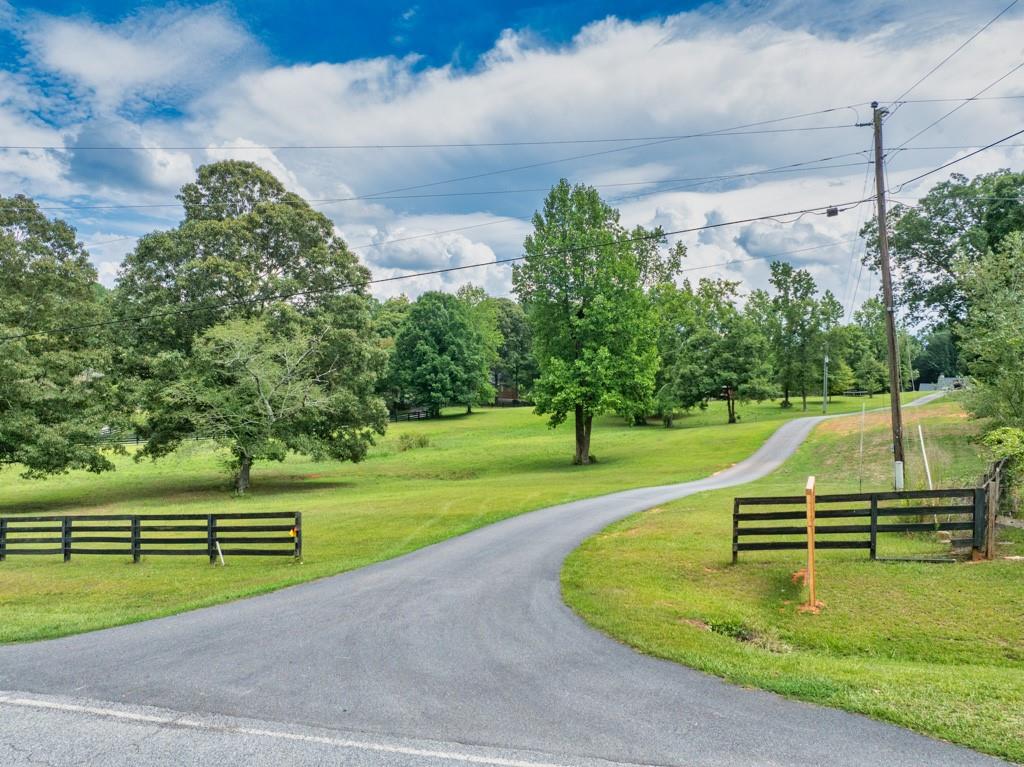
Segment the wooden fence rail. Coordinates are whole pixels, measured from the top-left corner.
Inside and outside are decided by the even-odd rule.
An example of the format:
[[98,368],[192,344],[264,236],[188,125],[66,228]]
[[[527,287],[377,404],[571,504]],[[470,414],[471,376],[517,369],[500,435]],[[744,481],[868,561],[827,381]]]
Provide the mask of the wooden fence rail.
[[[969,546],[976,552],[985,552],[987,524],[987,487],[976,488],[822,495],[816,495],[815,548],[820,549],[866,549],[873,560],[877,558],[878,533],[935,532],[970,532],[969,536],[951,539],[953,546]],[[807,548],[805,496],[779,496],[775,497],[740,497],[734,499],[732,547],[732,558],[735,563],[741,551],[802,550]],[[931,517],[930,521],[905,521],[905,517]],[[921,501],[940,501],[933,506],[915,502]],[[802,524],[772,524],[799,520]]]
[[115,515],[11,516],[0,517],[0,562],[13,555],[60,555],[66,563],[74,554],[131,556],[134,563],[149,555],[195,555],[208,557],[212,565],[220,554],[235,556],[302,556],[302,531],[301,512],[255,512],[250,513]]

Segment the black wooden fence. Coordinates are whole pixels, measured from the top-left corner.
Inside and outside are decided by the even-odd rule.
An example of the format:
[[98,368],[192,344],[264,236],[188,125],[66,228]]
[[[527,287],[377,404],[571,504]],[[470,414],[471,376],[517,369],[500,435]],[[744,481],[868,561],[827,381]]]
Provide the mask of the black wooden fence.
[[[935,532],[939,531],[966,534],[959,538],[950,537],[953,547],[970,547],[976,551],[984,551],[986,544],[987,512],[987,486],[974,488],[822,495],[816,495],[815,549],[866,549],[872,559],[877,559],[877,541],[879,533]],[[743,497],[734,499],[732,549],[732,561],[736,562],[740,551],[800,550],[807,549],[806,500],[804,496],[777,497]]]
[[73,554],[130,556],[137,563],[143,555],[204,555],[214,564],[220,552],[227,556],[302,556],[302,535],[301,512],[258,512],[253,513],[116,515],[12,516],[0,517],[0,562],[13,555],[61,555],[66,563]]
[[428,410],[424,408],[419,408],[406,411],[393,411],[389,412],[389,421],[394,422],[420,420],[430,419],[430,414]]

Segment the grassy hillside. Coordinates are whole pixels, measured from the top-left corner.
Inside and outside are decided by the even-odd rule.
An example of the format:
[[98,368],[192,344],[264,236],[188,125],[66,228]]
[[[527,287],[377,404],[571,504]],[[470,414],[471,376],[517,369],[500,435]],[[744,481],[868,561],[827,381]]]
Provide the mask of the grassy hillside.
[[[797,612],[805,591],[790,578],[803,564],[802,552],[742,552],[738,565],[731,565],[731,515],[733,495],[800,495],[807,475],[815,473],[820,494],[858,490],[859,418],[824,423],[784,467],[761,481],[730,490],[697,495],[621,521],[587,542],[566,561],[562,585],[567,602],[593,625],[644,652],[674,660],[735,682],[822,704],[849,709],[1022,762],[1024,756],[1024,561],[1005,558],[1024,554],[1024,535],[1007,533],[999,548],[1000,560],[988,563],[935,564],[870,562],[865,551],[818,551],[818,595],[827,607],[817,616]],[[972,485],[985,466],[968,437],[977,425],[967,421],[954,400],[906,411],[911,488],[924,485],[916,426],[923,421],[933,474],[943,486]],[[885,487],[890,478],[888,419],[877,415],[867,418],[865,489]],[[931,536],[880,535],[879,556],[914,556],[949,553],[948,545],[937,543]]]
[[[684,417],[675,429],[627,427],[620,419],[608,417],[596,424],[593,449],[600,462],[592,467],[572,467],[572,429],[552,430],[528,409],[485,409],[468,416],[452,413],[438,420],[395,424],[365,462],[357,465],[290,458],[282,464],[256,464],[252,494],[240,499],[230,495],[222,455],[205,443],[192,443],[177,454],[154,464],[119,457],[117,471],[99,476],[78,472],[42,481],[21,480],[10,467],[0,473],[0,514],[121,513],[202,513],[238,511],[303,511],[304,564],[275,558],[234,558],[226,568],[210,567],[197,557],[153,557],[133,566],[128,558],[76,556],[66,565],[54,557],[12,557],[0,565],[0,642],[22,641],[78,632],[177,612],[348,570],[401,554],[527,510],[625,488],[691,479],[716,471],[752,453],[776,427],[779,419],[801,415],[798,408],[783,410],[773,402],[741,408],[741,424],[726,426],[724,408],[717,402],[709,410]],[[399,452],[397,442],[403,434],[426,435],[430,446]],[[832,409],[860,410],[862,399],[833,402]],[[869,406],[885,404],[882,397],[874,397]],[[820,401],[811,401],[811,411],[820,411]]]

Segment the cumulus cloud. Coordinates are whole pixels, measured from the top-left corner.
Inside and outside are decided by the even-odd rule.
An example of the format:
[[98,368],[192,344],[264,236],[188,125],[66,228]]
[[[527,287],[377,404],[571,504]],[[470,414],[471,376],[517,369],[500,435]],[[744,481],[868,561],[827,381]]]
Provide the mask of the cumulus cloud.
[[[315,200],[353,244],[370,243],[363,256],[378,275],[516,255],[543,192],[508,194],[510,190],[546,188],[560,177],[595,184],[622,210],[624,225],[661,226],[668,231],[861,199],[871,131],[852,126],[869,118],[868,100],[894,98],[971,34],[992,9],[982,2],[896,4],[859,0],[836,7],[784,1],[769,5],[734,2],[640,22],[609,18],[587,25],[570,41],[555,45],[524,30],[507,30],[473,67],[425,67],[416,55],[266,66],[257,40],[222,7],[148,9],[115,24],[39,15],[16,20],[37,76],[67,81],[74,95],[56,128],[31,117],[41,107],[22,102],[27,96],[0,78],[0,127],[12,125],[34,142],[70,145],[70,154],[0,155],[0,173],[31,174],[101,198],[169,198],[199,163],[227,156],[256,160],[298,193]],[[768,222],[680,235],[690,248],[687,266],[697,276],[719,274],[763,286],[768,256],[853,238],[871,208],[862,204],[834,218],[805,216],[795,223]],[[969,150],[915,147],[980,145],[1009,132],[1024,116],[1024,101],[976,101],[942,122],[889,161],[892,186]],[[915,98],[969,96],[1021,61],[1024,20],[1007,16],[914,91]],[[791,256],[837,292],[849,287],[850,255],[844,244]],[[954,106],[943,103],[907,104],[886,125],[888,146],[897,145]],[[828,156],[838,159],[821,165],[860,165],[674,184],[670,180],[753,172]],[[1022,163],[1019,149],[981,154],[959,167],[969,174]],[[580,137],[610,140],[586,144],[409,148],[410,144],[492,143]],[[150,147],[106,158],[80,149],[96,140]],[[451,285],[483,277],[459,273],[416,281],[418,287]],[[746,124],[751,134],[672,138]],[[497,291],[508,289],[506,268],[480,271]],[[828,107],[840,108],[796,120],[753,124]],[[903,190],[912,198],[943,176],[935,176]],[[994,93],[1019,93],[1020,77],[1007,79]],[[340,148],[311,150],[279,149],[293,145]],[[166,150],[159,146],[191,146],[196,150]]]
[[164,104],[177,103],[207,88],[213,79],[231,75],[260,55],[260,48],[240,23],[229,15],[223,6],[192,8],[169,6],[163,9],[143,9],[115,24],[103,24],[81,17],[67,18],[43,14],[32,15],[20,22],[22,33],[39,68],[67,79],[84,94],[92,97],[100,110],[112,109],[138,99],[159,101]]

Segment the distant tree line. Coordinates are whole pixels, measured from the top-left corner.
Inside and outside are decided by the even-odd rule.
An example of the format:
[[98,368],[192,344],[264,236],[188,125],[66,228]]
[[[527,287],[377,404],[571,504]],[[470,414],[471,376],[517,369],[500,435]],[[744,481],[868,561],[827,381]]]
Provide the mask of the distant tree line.
[[[379,300],[368,294],[370,276],[324,216],[254,163],[226,161],[203,166],[179,195],[185,215],[178,227],[145,235],[123,262],[115,290],[104,290],[72,228],[48,217],[27,197],[0,198],[0,325],[4,362],[0,370],[0,462],[18,464],[33,477],[74,469],[101,471],[113,468],[107,451],[94,443],[102,428],[133,429],[145,441],[136,458],[161,458],[197,434],[217,439],[229,452],[237,492],[248,489],[252,465],[297,451],[318,458],[359,461],[386,427],[388,411],[418,406],[437,416],[445,406],[475,407],[503,399],[531,402],[553,427],[573,421],[576,464],[590,464],[594,417],[613,412],[637,425],[656,419],[670,427],[685,412],[724,400],[728,423],[740,420],[739,402],[773,399],[788,408],[822,394],[824,358],[829,357],[828,393],[880,393],[888,386],[883,305],[871,297],[845,323],[843,307],[831,292],[819,290],[810,272],[786,262],[771,262],[769,286],[744,294],[737,282],[721,279],[682,280],[685,247],[669,246],[661,229],[627,228],[594,188],[561,182],[551,189],[524,243],[524,260],[512,269],[513,296],[496,298],[475,287]],[[969,180],[959,176],[937,185],[915,208],[894,205],[890,227],[904,317],[921,335],[900,331],[901,388],[945,374],[970,373],[976,379],[969,406],[992,425],[991,444],[1005,455],[1024,450],[1024,345],[1021,313],[1024,260],[1024,176],[1003,171]],[[867,265],[874,265],[876,227],[867,225]]]

